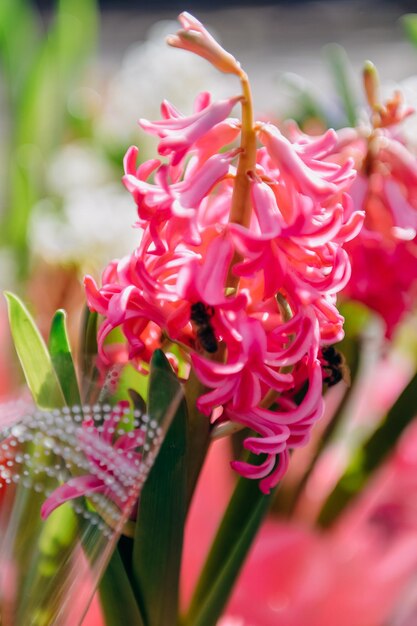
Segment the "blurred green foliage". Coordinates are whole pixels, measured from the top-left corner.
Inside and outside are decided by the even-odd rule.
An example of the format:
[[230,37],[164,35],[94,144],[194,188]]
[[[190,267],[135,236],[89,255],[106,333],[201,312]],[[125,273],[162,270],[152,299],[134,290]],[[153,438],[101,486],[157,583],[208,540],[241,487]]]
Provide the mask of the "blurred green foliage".
[[28,226],[31,210],[44,194],[46,167],[49,157],[71,127],[71,118],[67,105],[69,94],[84,72],[87,63],[95,49],[98,29],[98,13],[96,0],[58,0],[49,24],[45,27],[38,13],[27,0],[3,0],[0,4],[0,59],[7,95],[9,131],[6,150],[7,172],[5,179],[7,183],[3,192],[1,218],[1,244],[11,247],[15,253],[20,276],[25,277],[28,267]]

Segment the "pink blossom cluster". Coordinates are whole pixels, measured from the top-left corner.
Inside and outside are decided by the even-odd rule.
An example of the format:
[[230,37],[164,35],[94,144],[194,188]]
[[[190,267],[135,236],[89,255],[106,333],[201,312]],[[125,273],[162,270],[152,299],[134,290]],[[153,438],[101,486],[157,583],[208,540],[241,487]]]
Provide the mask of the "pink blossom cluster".
[[[163,102],[161,121],[139,121],[144,131],[159,138],[158,153],[162,157],[137,165],[138,149],[133,147],[126,153],[124,183],[137,205],[140,244],[130,255],[110,263],[103,273],[101,287],[88,275],[85,282],[89,307],[104,317],[98,336],[101,360],[109,364],[115,359],[129,360],[145,372],[154,348],[178,345],[203,387],[196,406],[217,425],[232,422],[253,431],[245,440],[245,448],[262,457],[259,466],[238,460],[231,464],[243,476],[260,479],[260,488],[267,493],[285,473],[290,449],[305,444],[314,422],[321,416],[323,374],[320,359],[320,347],[339,341],[343,335],[343,319],[335,306],[336,294],[345,287],[350,276],[350,262],[343,244],[356,236],[363,222],[363,212],[355,210],[347,192],[355,176],[352,158],[336,164],[332,158],[339,140],[334,130],[314,139],[298,131],[288,140],[274,124],[257,122],[253,126],[253,164],[242,174],[239,162],[250,150],[243,139],[245,122],[229,116],[242,95],[213,103],[206,92],[196,98],[194,114],[185,117],[171,103]],[[120,328],[127,342],[120,352],[105,340],[114,328]],[[236,210],[236,197],[242,205]]]
[[344,291],[347,296],[362,302],[382,316],[386,325],[386,335],[390,337],[406,312],[415,307],[417,296],[417,157],[408,146],[406,136],[401,127],[401,121],[414,111],[403,105],[401,94],[397,93],[385,106],[374,106],[371,128],[345,129],[339,132],[339,149],[342,162],[349,156],[354,158],[358,174],[350,192],[356,209],[365,211],[365,222],[360,234],[346,246],[352,261],[352,277]]

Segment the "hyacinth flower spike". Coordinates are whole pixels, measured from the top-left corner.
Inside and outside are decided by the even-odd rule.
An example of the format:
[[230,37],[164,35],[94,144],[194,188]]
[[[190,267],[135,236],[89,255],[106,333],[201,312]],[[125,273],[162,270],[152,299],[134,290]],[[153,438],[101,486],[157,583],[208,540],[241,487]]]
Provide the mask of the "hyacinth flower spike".
[[[320,348],[343,338],[343,320],[336,307],[336,294],[345,286],[350,274],[349,259],[342,246],[358,234],[365,214],[353,208],[348,193],[356,174],[351,157],[335,163],[334,154],[340,138],[332,129],[316,139],[307,136],[293,126],[287,135],[271,123],[255,121],[249,78],[235,58],[223,49],[197,19],[185,12],[179,18],[182,28],[167,40],[170,45],[194,53],[210,61],[218,70],[238,77],[242,93],[214,103],[206,92],[197,97],[193,114],[185,116],[170,103],[163,102],[161,121],[140,120],[143,131],[159,137],[158,152],[161,158],[136,165],[138,148],[130,148],[126,156],[124,183],[137,205],[138,221],[142,234],[138,248],[122,261],[112,263],[104,273],[102,287],[88,276],[85,282],[89,307],[104,316],[99,335],[100,352],[110,363],[112,357],[104,342],[111,329],[121,328],[126,345],[117,353],[132,359],[138,369],[145,372],[149,358],[150,336],[156,338],[155,348],[177,344],[180,354],[178,365],[189,377],[187,387],[198,402],[188,409],[194,414],[196,407],[208,417],[214,437],[248,427],[252,432],[245,445],[255,454],[266,454],[268,459],[255,469],[248,463],[237,462],[232,466],[245,477],[266,480],[260,486],[265,492],[276,485],[287,464],[289,450],[305,442],[322,409]],[[229,117],[236,106],[241,106],[241,120]]]

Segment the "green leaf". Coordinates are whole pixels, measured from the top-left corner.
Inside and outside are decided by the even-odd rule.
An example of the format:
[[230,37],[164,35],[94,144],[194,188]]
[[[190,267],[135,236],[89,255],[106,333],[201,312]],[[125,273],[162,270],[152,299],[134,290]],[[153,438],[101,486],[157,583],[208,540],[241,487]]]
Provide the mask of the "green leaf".
[[99,586],[99,591],[101,603],[105,619],[106,626],[118,626],[122,623],[128,626],[143,626],[145,625],[122,560],[117,550],[113,553]]
[[187,471],[187,510],[190,505],[210,444],[210,421],[207,416],[200,413],[197,408],[197,399],[208,390],[201,383],[193,370],[192,370],[185,386],[188,410],[187,431],[188,448]]
[[[29,388],[38,407],[48,409],[58,408],[65,405],[65,400],[50,355],[33,319],[19,298],[11,293],[5,293],[8,307],[10,325],[15,347]],[[14,507],[21,507],[24,528],[16,530],[22,535],[22,540],[19,545],[19,550],[23,555],[28,546],[39,540],[39,545],[41,553],[40,559],[24,575],[28,588],[33,589],[35,580],[52,575],[57,560],[53,554],[54,546],[59,544],[61,535],[64,542],[69,528],[64,520],[68,512],[65,508],[52,518],[46,524],[42,524],[39,514],[39,509],[44,498],[42,493],[31,493],[18,484]],[[36,465],[42,466],[42,444],[34,443],[26,446],[26,451],[35,459],[34,466],[31,471],[36,471]],[[59,531],[54,521],[59,518]],[[68,524],[71,528],[71,519]]]
[[67,406],[80,405],[81,401],[78,384],[67,333],[66,322],[66,312],[63,310],[58,310],[55,314],[52,321],[49,338],[49,350],[54,368],[61,386]]
[[137,390],[132,389],[128,389],[128,395],[129,395],[135,410],[139,411],[142,415],[146,413],[146,403],[141,394],[137,392]]
[[[47,626],[56,622],[57,610],[63,591],[68,583],[67,579],[70,568],[68,564],[73,556],[74,548],[77,543],[77,517],[70,505],[64,505],[52,513],[46,522],[42,522],[39,515],[39,507],[42,501],[41,494],[32,494],[28,499],[28,504],[32,505],[35,499],[34,510],[30,511],[31,506],[24,507],[21,515],[33,515],[26,517],[15,531],[19,533],[19,555],[14,552],[14,562],[21,565],[20,574],[20,580],[15,582],[19,590],[19,603],[17,609],[17,614],[13,624],[25,624],[36,623],[40,626]],[[14,506],[21,504],[27,494],[19,487]],[[28,556],[34,552],[34,544],[38,546],[36,557],[28,560]],[[22,546],[23,538],[26,546]]]
[[408,14],[401,17],[401,19],[406,36],[410,43],[417,47],[417,14]]
[[351,126],[355,126],[357,122],[357,116],[358,104],[355,95],[355,88],[353,82],[353,72],[346,52],[344,48],[337,44],[329,44],[324,48],[324,52],[329,63],[336,89],[344,108],[348,124]]
[[241,568],[263,519],[268,509],[273,494],[265,495],[260,491],[258,481],[249,480],[245,478],[240,478],[228,506],[210,551],[193,596],[189,611],[185,619],[186,626],[215,626],[222,614]]
[[8,306],[9,320],[14,344],[29,388],[37,405],[41,408],[47,409],[60,407],[65,405],[65,400],[49,354],[46,346],[39,332],[33,319],[24,305],[16,295],[8,292],[5,295]]
[[393,450],[401,435],[414,418],[417,412],[417,374],[414,376],[390,410],[382,423],[350,461],[349,465],[326,502],[319,516],[318,523],[323,527],[329,527],[344,509],[364,488],[373,474],[381,465]]
[[[145,484],[140,500],[139,513],[134,544],[132,574],[138,599],[142,607],[147,626],[174,626],[178,612],[178,601],[179,581],[186,508],[186,488],[187,470],[186,465],[187,413],[185,401],[182,400],[173,419],[155,463]],[[148,410],[149,417],[160,423],[182,392],[181,387],[162,351],[156,351],[151,362]]]

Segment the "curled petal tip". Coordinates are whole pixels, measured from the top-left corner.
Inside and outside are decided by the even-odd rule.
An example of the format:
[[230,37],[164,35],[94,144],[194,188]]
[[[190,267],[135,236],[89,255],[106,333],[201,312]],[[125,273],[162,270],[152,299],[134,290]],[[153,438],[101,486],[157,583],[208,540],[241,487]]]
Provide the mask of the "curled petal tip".
[[179,47],[181,42],[180,43],[180,38],[176,35],[168,35],[165,39],[166,43],[171,46],[174,47]]
[[171,35],[166,38],[167,43],[172,46],[193,52],[209,61],[216,68],[225,73],[232,73],[240,76],[242,72],[240,65],[236,59],[222,47],[200,22],[192,15],[187,12],[184,12],[179,15],[178,19],[182,27],[175,35]]
[[178,19],[179,23],[186,29],[190,29],[188,28],[193,27],[196,29],[204,29],[204,28],[201,22],[194,16],[190,13],[186,11],[184,11],[179,14]]

